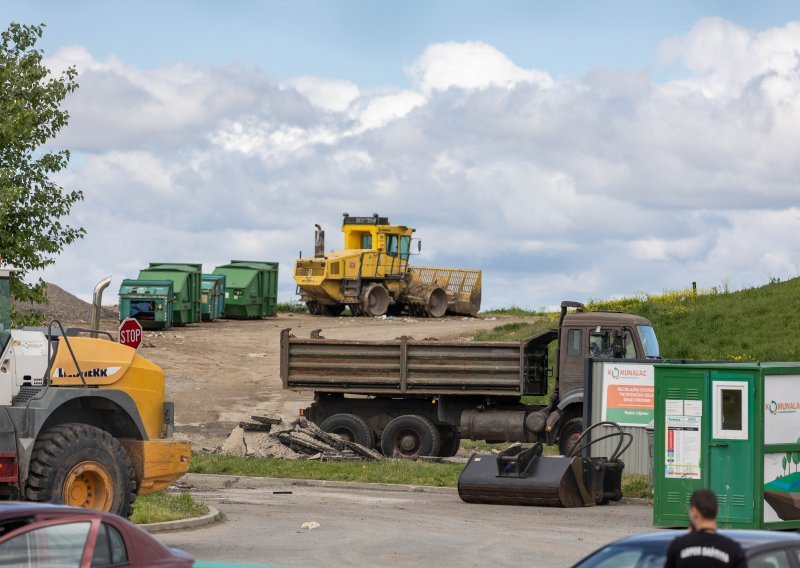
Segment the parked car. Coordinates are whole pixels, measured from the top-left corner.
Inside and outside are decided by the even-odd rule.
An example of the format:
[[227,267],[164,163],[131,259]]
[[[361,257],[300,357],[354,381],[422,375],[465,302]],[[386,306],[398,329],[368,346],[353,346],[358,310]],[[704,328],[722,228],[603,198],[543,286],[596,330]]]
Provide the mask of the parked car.
[[[663,568],[668,548],[672,541],[679,536],[685,534],[685,530],[663,530],[627,537],[611,543],[597,550],[573,566],[573,568]],[[770,531],[742,530],[721,530],[720,533],[738,542],[743,548],[748,559],[748,567],[753,568],[800,568],[800,535],[796,533],[786,533]]]
[[74,507],[27,502],[21,503],[7,502],[0,505],[0,566],[67,566],[81,568],[113,566],[173,568],[191,568],[195,560],[184,551],[169,548],[130,521],[114,514]]

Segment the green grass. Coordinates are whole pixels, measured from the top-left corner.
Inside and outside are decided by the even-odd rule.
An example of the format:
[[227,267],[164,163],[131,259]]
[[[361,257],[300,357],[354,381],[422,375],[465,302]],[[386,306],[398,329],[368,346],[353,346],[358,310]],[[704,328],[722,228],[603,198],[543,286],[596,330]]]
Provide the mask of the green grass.
[[307,312],[307,309],[305,303],[299,301],[293,300],[286,302],[279,302],[276,307],[278,313],[303,313]]
[[631,498],[653,499],[653,489],[649,482],[648,476],[639,474],[629,474],[623,473],[622,486],[623,496]]
[[223,474],[267,477],[377,483],[425,485],[445,487],[454,487],[463,466],[459,464],[446,463],[416,462],[408,460],[356,461],[333,462],[298,461],[256,458],[243,458],[220,454],[193,454],[189,471],[196,473]]
[[485,311],[481,311],[480,315],[484,316],[488,315],[521,316],[519,317],[532,316],[539,316],[546,315],[549,311],[544,307],[542,307],[537,310],[532,310],[514,306],[505,308],[491,308]]
[[[652,322],[659,340],[662,356],[672,359],[790,361],[800,360],[800,343],[796,339],[800,334],[800,319],[793,315],[800,310],[800,277],[783,282],[774,281],[763,286],[732,292],[725,286],[702,290],[695,296],[691,290],[670,291],[659,294],[643,294],[611,300],[591,300],[587,305],[588,309],[621,311],[646,317]],[[523,339],[557,324],[557,314],[550,314],[549,319],[543,318],[526,323],[507,324],[476,334],[475,339],[485,341],[507,341]]]
[[143,524],[179,520],[201,516],[209,512],[208,506],[200,502],[196,502],[188,492],[176,495],[162,492],[139,496],[134,503],[134,513],[130,521],[139,524]]

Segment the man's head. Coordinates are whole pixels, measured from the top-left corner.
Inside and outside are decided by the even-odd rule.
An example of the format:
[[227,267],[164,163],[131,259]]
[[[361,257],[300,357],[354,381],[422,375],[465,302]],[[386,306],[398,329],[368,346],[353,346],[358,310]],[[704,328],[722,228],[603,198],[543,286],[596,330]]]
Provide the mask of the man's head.
[[714,523],[718,510],[718,504],[716,496],[713,491],[706,489],[699,489],[693,492],[690,501],[690,518],[694,526],[699,528],[703,525],[710,523]]

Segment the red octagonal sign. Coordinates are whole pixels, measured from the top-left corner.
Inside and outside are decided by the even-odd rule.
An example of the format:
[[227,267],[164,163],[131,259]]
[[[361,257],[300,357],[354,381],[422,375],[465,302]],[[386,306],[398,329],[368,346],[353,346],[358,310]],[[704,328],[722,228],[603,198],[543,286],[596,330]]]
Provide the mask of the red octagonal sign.
[[142,326],[138,320],[134,318],[127,318],[119,325],[119,343],[133,348],[138,350],[143,338],[143,330]]

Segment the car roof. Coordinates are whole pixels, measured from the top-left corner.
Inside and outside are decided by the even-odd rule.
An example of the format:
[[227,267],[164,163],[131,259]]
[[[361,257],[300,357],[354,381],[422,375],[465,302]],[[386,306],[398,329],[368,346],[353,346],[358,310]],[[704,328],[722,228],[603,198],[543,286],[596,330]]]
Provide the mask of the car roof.
[[[719,533],[732,539],[738,543],[746,550],[753,547],[764,544],[787,542],[796,542],[800,545],[800,534],[795,532],[789,533],[785,532],[750,530],[722,529]],[[678,537],[686,534],[685,530],[674,530],[667,529],[625,537],[612,544],[618,545],[641,544],[666,544]]]
[[90,514],[97,513],[101,515],[106,515],[107,513],[79,508],[70,506],[47,503],[5,501],[0,504],[0,520],[27,515],[50,514],[72,515],[73,514]]

